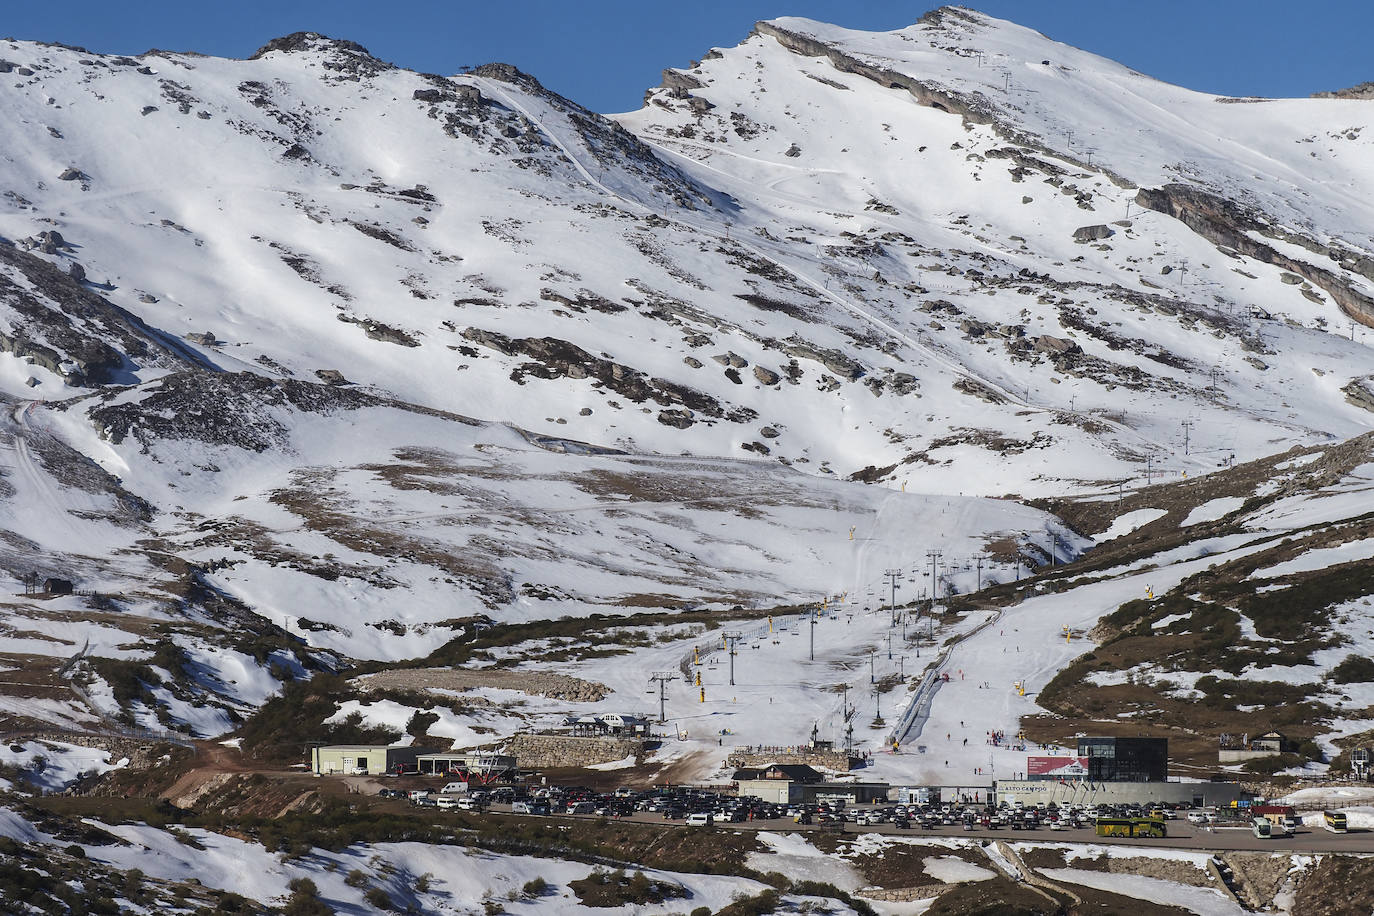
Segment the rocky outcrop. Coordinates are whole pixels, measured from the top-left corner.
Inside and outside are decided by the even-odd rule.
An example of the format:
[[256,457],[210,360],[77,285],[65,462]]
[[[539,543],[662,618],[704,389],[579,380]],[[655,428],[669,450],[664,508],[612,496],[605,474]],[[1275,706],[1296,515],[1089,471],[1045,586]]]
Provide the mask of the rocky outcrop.
[[863,365],[838,350],[823,348],[797,338],[790,338],[783,347],[784,352],[789,356],[817,361],[831,372],[851,381],[861,378],[866,371]]
[[748,361],[732,351],[722,354],[718,354],[712,357],[712,359],[723,366],[734,368],[745,368],[749,366]]
[[955,390],[975,397],[994,405],[1006,403],[1006,398],[984,383],[971,377],[965,377],[958,380],[953,386]]
[[687,429],[695,423],[690,411],[678,409],[660,410],[656,420],[661,424],[679,429]]
[[669,90],[672,95],[677,98],[685,98],[692,89],[698,89],[704,87],[700,80],[688,73],[673,69],[663,69],[662,74],[662,80],[661,87]]
[[601,385],[636,403],[652,400],[664,408],[683,408],[712,417],[722,417],[725,412],[719,403],[709,395],[686,386],[649,376],[629,366],[593,355],[571,343],[555,338],[511,338],[497,332],[468,327],[461,335],[468,340],[508,356],[525,355],[535,361],[520,364],[511,374],[512,381],[522,382],[526,375],[544,379],[567,378],[580,379],[591,378]]
[[1085,243],[1109,238],[1115,234],[1114,230],[1104,224],[1098,224],[1080,227],[1072,234],[1075,242]]
[[[1141,189],[1135,200],[1140,206],[1172,216],[1215,245],[1231,248],[1241,255],[1273,265],[1301,277],[1329,294],[1347,316],[1368,326],[1374,326],[1374,299],[1357,290],[1333,271],[1307,263],[1254,238],[1248,233],[1253,232],[1274,237],[1276,233],[1265,219],[1229,200],[1191,185],[1172,183],[1156,189]],[[1363,274],[1359,258],[1342,258],[1308,239],[1303,239],[1304,246],[1342,261],[1342,265]],[[1298,243],[1289,233],[1282,241]]]
[[1076,352],[1081,349],[1078,344],[1070,340],[1049,335],[1042,335],[1034,338],[1033,344],[1036,351],[1054,356]]
[[89,410],[88,415],[103,437],[116,444],[131,436],[146,447],[169,440],[190,440],[215,445],[228,445],[260,453],[287,443],[290,429],[269,408],[286,407],[302,412],[319,413],[377,405],[385,402],[354,389],[290,380],[277,380],[251,373],[222,373],[186,372],[166,376],[138,400],[101,404]]
[[341,313],[335,317],[341,322],[354,324],[361,328],[370,339],[407,347],[416,347],[420,346],[419,342],[407,332],[366,317],[357,317],[346,315]]
[[1374,390],[1371,390],[1369,378],[1360,378],[1352,381],[1341,389],[1349,403],[1374,413]]
[[391,64],[378,60],[364,46],[352,41],[332,38],[313,32],[301,31],[271,40],[255,52],[249,59],[257,60],[273,52],[288,53],[323,52],[323,66],[346,80],[356,81],[364,77],[374,76],[395,68]]
[[1313,99],[1347,99],[1365,100],[1374,99],[1374,82],[1366,81],[1355,86],[1332,91],[1321,91],[1311,94]]

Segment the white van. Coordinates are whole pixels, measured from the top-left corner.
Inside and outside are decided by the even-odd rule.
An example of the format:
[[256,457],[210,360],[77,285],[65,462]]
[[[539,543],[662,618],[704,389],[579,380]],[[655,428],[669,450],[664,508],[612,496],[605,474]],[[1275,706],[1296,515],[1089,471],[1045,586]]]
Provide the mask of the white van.
[[449,782],[440,791],[441,794],[462,794],[468,792],[468,783],[464,782]]
[[451,809],[459,807],[460,803],[459,799],[453,795],[447,795],[441,794],[435,799],[435,803],[438,808],[445,809]]
[[686,826],[710,826],[713,822],[713,818],[712,814],[703,812],[696,812],[688,815],[685,820]]

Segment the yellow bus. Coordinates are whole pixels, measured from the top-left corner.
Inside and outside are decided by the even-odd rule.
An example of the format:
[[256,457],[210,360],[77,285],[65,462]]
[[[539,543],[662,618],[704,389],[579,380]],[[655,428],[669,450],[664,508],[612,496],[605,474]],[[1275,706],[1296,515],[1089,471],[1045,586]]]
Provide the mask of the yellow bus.
[[1167,829],[1164,819],[1149,817],[1139,817],[1135,818],[1098,818],[1095,823],[1096,835],[1107,837],[1163,838],[1167,836]]
[[1331,832],[1340,833],[1346,833],[1348,829],[1347,818],[1346,814],[1342,812],[1330,811],[1325,811],[1323,815],[1325,828]]

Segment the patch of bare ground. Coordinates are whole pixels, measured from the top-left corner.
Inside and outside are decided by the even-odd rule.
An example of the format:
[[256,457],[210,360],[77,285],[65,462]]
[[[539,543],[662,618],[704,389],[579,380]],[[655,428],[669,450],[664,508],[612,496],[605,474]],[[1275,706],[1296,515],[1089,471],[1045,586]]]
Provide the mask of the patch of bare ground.
[[1291,912],[1293,916],[1344,916],[1374,912],[1374,858],[1359,858],[1348,856],[1326,856],[1316,863],[1299,879]]
[[988,868],[988,860],[980,851],[956,847],[928,846],[902,843],[889,845],[874,853],[853,855],[853,843],[840,841],[832,851],[845,856],[860,872],[868,886],[890,889],[896,889],[936,885],[944,883],[927,873],[924,867],[925,859],[933,857],[954,857],[979,867]]
[[490,668],[464,670],[448,668],[416,668],[383,671],[356,677],[351,683],[363,692],[390,690],[414,692],[433,688],[460,691],[482,688],[506,689],[573,702],[597,702],[609,695],[609,690],[601,684],[566,675],[541,672],[529,672]]
[[[143,637],[154,636],[158,633],[158,626],[166,622],[139,614],[113,611],[101,611],[87,608],[80,612],[82,621],[101,625],[129,635],[131,642]],[[72,611],[51,611],[32,609],[23,612],[30,619],[66,622],[71,621]],[[32,638],[40,638],[48,641],[66,642],[52,635],[37,635]],[[74,650],[77,646],[70,642]]]
[[763,514],[752,507],[759,505],[775,505],[779,503],[778,483],[771,477],[751,481],[735,475],[724,475],[718,467],[702,467],[703,477],[694,477],[675,468],[672,475],[653,468],[640,473],[603,469],[589,471],[566,478],[588,494],[644,503],[715,503],[743,517],[761,518]]
[[[52,656],[23,653],[0,653],[0,695],[14,697],[67,699],[71,697],[70,685],[59,674],[58,669],[63,660]],[[29,638],[51,641],[49,637],[39,634],[29,634]],[[18,633],[5,633],[10,638],[25,638]]]
[[989,880],[958,885],[939,896],[926,912],[930,916],[1055,916],[1068,912],[1062,904],[1053,904],[1045,897],[1023,884],[1017,884],[1003,876]]
[[[1069,861],[1063,849],[1037,846],[1017,851],[1024,865],[1033,869],[1053,869],[1069,867]],[[1080,857],[1072,860],[1073,867],[1085,870],[1106,871],[1105,856],[1099,856],[1095,858]]]
[[659,766],[657,772],[652,775],[652,782],[669,785],[676,784],[688,784],[701,781],[709,775],[714,766],[709,755],[703,751],[698,751],[671,760]]
[[403,558],[413,563],[431,566],[454,578],[467,583],[493,607],[515,599],[502,567],[490,557],[503,554],[482,549],[455,551],[451,546],[406,534],[404,520],[398,520],[396,528],[374,522],[375,509],[365,513],[339,495],[327,495],[323,480],[313,478],[308,472],[295,472],[292,486],[272,492],[271,501],[301,519],[305,528],[318,533],[353,551],[377,557]]
[[1080,898],[1081,902],[1067,910],[1068,916],[1088,916],[1093,913],[1099,916],[1192,916],[1193,911],[1183,908],[1156,903],[1138,898],[1115,894],[1105,891],[1074,885],[1070,885],[1072,892]]

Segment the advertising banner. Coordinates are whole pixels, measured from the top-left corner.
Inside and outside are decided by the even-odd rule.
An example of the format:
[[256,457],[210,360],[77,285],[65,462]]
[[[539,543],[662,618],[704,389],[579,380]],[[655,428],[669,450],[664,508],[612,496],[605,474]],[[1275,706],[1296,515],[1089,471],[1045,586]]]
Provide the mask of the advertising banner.
[[1031,777],[1076,778],[1085,778],[1088,774],[1088,758],[1075,756],[1029,756],[1027,767],[1027,775]]

